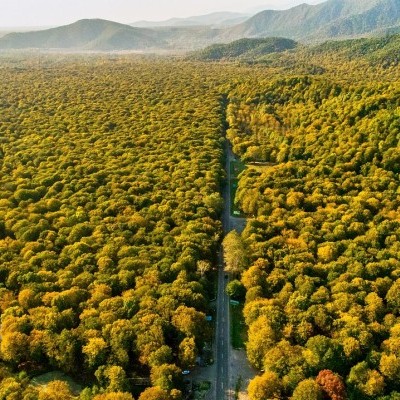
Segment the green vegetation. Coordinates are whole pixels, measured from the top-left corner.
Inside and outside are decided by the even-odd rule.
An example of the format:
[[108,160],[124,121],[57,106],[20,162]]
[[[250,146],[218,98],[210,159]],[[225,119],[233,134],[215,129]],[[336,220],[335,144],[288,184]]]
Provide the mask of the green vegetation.
[[230,212],[232,216],[237,217],[244,217],[244,216],[240,208],[236,202],[236,191],[237,193],[239,179],[238,178],[240,173],[245,169],[245,165],[239,160],[235,160],[230,162],[230,183],[229,181],[230,188],[230,204],[231,208]]
[[243,381],[242,377],[240,375],[235,385],[235,388],[234,399],[237,400],[239,399],[239,394],[242,387]]
[[[204,321],[214,294],[215,268],[221,238],[224,126],[234,152],[242,160],[229,165],[238,185],[234,200],[249,218],[242,234],[232,231],[223,239],[224,261],[234,279],[227,290],[239,299],[246,288],[244,309],[232,308],[234,346],[245,344],[250,363],[264,372],[249,384],[250,399],[281,398],[391,399],[400,396],[400,300],[400,204],[399,191],[400,71],[396,61],[386,62],[386,46],[395,46],[398,37],[381,39],[387,44],[376,46],[376,40],[321,45],[321,50],[298,49],[249,65],[237,63],[211,63],[115,56],[111,57],[65,58],[46,55],[39,64],[37,57],[4,55],[1,59],[0,104],[0,290],[1,333],[0,398],[53,399],[74,397],[68,382],[58,379],[41,386],[33,385],[32,376],[60,370],[82,386],[81,399],[140,399],[181,400],[186,387],[183,370],[193,368],[196,358],[210,342],[212,331]],[[352,47],[365,49],[357,53],[350,56]]]
[[231,335],[231,344],[234,349],[241,349],[245,348],[245,344],[247,341],[247,327],[246,327],[243,315],[243,303],[238,305],[230,305]]
[[199,384],[195,384],[193,387],[194,395],[194,400],[204,400],[209,392],[209,391],[211,387],[211,382],[207,381],[204,381]]
[[245,164],[239,159],[230,162],[230,169],[231,179],[237,179],[239,175],[245,168]]
[[[219,217],[223,148],[220,94],[214,89],[215,79],[195,65],[181,65],[179,75],[175,74],[177,63],[147,62],[130,58],[112,62],[93,58],[86,64],[72,61],[58,62],[55,69],[49,61],[40,72],[28,64],[22,69],[3,67],[0,85],[2,117],[0,125],[1,138],[0,211],[0,287],[2,380],[0,394],[17,385],[21,396],[49,389],[31,386],[28,379],[12,373],[59,370],[73,377],[85,387],[82,395],[85,399],[101,393],[131,391],[134,378],[149,377],[153,386],[170,398],[178,399],[183,386],[182,370],[192,367],[205,342],[210,340],[211,331],[204,322],[208,307],[208,294],[213,286],[210,264],[215,263],[221,232]],[[154,390],[147,390],[140,399],[154,394]]]
[[81,385],[79,385],[68,376],[63,373],[59,371],[53,371],[55,372],[50,372],[34,377],[31,381],[33,385],[41,387],[45,386],[54,381],[63,381],[67,383],[71,392],[76,395],[80,393],[82,389]]
[[259,57],[268,54],[282,52],[286,50],[293,49],[297,46],[296,42],[292,40],[283,38],[274,38],[252,39],[245,38],[226,44],[216,44],[208,47],[193,54],[193,58],[200,60],[217,60],[237,58],[244,58],[246,59]]
[[366,0],[362,1],[348,0],[328,0],[316,5],[302,4],[287,10],[266,10],[259,13],[242,23],[223,32],[223,37],[234,39],[245,37],[269,37],[273,36],[284,37],[304,41],[318,41],[330,39],[357,37],[370,34],[381,34],[389,30],[396,30],[399,26],[399,5],[396,1],[388,0]]
[[398,353],[399,307],[398,295],[400,266],[399,262],[400,218],[399,184],[400,162],[398,155],[400,91],[397,67],[390,66],[393,75],[362,60],[357,68],[365,67],[365,73],[357,78],[352,61],[341,61],[347,75],[341,73],[325,58],[324,65],[332,71],[316,76],[306,75],[273,77],[257,74],[245,78],[230,92],[227,116],[230,128],[228,134],[234,150],[244,161],[270,163],[266,168],[249,168],[241,173],[236,198],[245,214],[255,216],[249,220],[242,236],[249,264],[241,279],[247,291],[244,315],[248,329],[247,356],[255,367],[265,370],[265,374],[255,379],[249,388],[251,400],[270,397],[319,398],[381,399],[394,398],[400,394]]

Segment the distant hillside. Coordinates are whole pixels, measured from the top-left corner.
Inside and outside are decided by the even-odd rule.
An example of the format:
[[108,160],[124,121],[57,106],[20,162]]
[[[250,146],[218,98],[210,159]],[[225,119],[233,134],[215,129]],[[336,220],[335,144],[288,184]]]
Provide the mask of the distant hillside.
[[[388,33],[400,32],[400,0],[330,0],[316,5],[302,4],[287,10],[269,10],[263,11],[234,26],[227,26],[237,18],[244,18],[242,14],[221,12],[184,19],[173,19],[162,23],[168,23],[175,26],[154,26],[150,28],[136,27],[103,20],[82,20],[70,25],[40,31],[25,33],[12,33],[0,38],[0,49],[49,48],[98,51],[147,50],[189,51],[196,50],[218,43],[226,43],[245,38],[273,38],[284,37],[304,43],[321,42],[332,39],[344,39],[377,36],[384,36]],[[212,59],[236,57],[237,48],[223,48],[216,46],[205,51],[205,59]],[[251,49],[255,56],[272,52],[269,47],[271,43],[267,42],[256,49]],[[256,42],[242,42],[235,45],[246,49],[246,45],[255,46]]]
[[55,28],[40,31],[28,32],[11,33],[0,39],[0,49],[7,49],[38,48],[48,48],[104,51],[117,50],[140,50],[150,48],[158,48],[164,46],[165,42],[159,39],[159,35],[152,30],[135,28],[130,26],[100,19],[92,20],[81,20],[72,24]]
[[171,27],[194,26],[206,26],[223,27],[232,26],[240,23],[244,21],[249,18],[252,14],[247,14],[232,12],[217,12],[198,16],[193,16],[185,18],[172,18],[167,20],[161,21],[138,21],[129,25],[136,27],[143,27],[147,28],[152,27]]
[[340,41],[330,41],[315,45],[299,45],[291,51],[267,54],[251,57],[247,55],[246,57],[238,57],[236,60],[244,62],[248,62],[261,64],[294,74],[321,75],[329,70],[333,71],[341,65],[345,65],[350,62],[354,69],[358,69],[360,74],[365,70],[372,66],[390,70],[389,69],[400,64],[400,34],[376,38],[370,38],[352,39]]
[[353,68],[359,68],[361,75],[364,69],[373,66],[387,69],[400,64],[400,34],[387,36],[381,37],[329,41],[315,45],[304,45],[289,39],[278,38],[260,39],[241,39],[225,45],[212,45],[205,49],[191,53],[190,58],[195,60],[210,61],[226,60],[244,63],[261,64],[294,74],[320,75],[335,68],[339,65],[353,62]]
[[244,37],[257,37],[282,36],[304,41],[311,40],[322,40],[331,38],[352,37],[384,31],[400,25],[400,0],[330,0],[317,5],[302,4],[285,11],[271,10],[262,11],[244,22],[226,30],[222,36],[226,38],[234,39]]
[[400,62],[400,34],[377,38],[368,38],[339,41],[332,41],[308,48],[308,54],[312,57],[316,55],[330,54],[334,54],[338,57],[342,57],[349,60],[358,59],[363,59],[373,64],[379,64],[383,66],[396,65]]
[[193,58],[201,60],[216,60],[238,58],[256,58],[263,55],[279,52],[295,48],[298,43],[290,39],[280,38],[266,38],[264,39],[242,39],[226,44],[218,44],[212,45],[202,50],[193,53]]

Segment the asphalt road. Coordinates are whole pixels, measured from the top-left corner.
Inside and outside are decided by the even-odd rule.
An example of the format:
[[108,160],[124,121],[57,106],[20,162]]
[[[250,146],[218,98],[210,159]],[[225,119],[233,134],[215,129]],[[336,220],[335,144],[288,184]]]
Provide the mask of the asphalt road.
[[[225,287],[228,281],[225,277],[222,248],[221,248],[219,259],[218,291],[217,300],[216,342],[216,376],[216,400],[221,400],[230,399],[229,364],[230,354],[230,328],[229,305],[229,298],[225,292]],[[222,192],[225,206],[222,219],[224,234],[225,236],[231,229],[231,219],[230,212],[231,208],[230,199],[230,166],[231,152],[228,143],[226,142],[225,154],[227,154],[225,167],[227,175],[226,184]]]

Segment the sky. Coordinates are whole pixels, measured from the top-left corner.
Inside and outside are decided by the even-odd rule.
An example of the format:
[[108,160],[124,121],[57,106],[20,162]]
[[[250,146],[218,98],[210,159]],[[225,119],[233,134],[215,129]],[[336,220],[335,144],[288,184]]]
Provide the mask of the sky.
[[0,27],[15,27],[56,26],[71,23],[84,18],[101,18],[124,23],[130,23],[141,20],[150,20],[154,21],[167,19],[173,17],[184,17],[205,14],[218,11],[256,12],[265,9],[286,9],[305,2],[312,4],[319,3],[324,0],[0,0]]

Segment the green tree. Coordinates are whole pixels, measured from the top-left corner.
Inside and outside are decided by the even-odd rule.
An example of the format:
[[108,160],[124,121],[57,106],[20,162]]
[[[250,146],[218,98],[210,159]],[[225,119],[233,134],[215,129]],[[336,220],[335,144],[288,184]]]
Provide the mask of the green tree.
[[313,379],[307,379],[302,381],[301,381],[295,389],[291,398],[291,399],[296,400],[323,400],[323,392],[317,382]]
[[182,379],[181,376],[181,371],[176,365],[172,364],[163,364],[159,366],[154,366],[151,371],[151,381],[153,386],[157,386],[164,390],[169,391],[177,387]]
[[238,280],[232,280],[227,284],[226,289],[226,293],[231,297],[234,299],[242,301],[244,298],[246,293],[245,288],[242,283]]
[[225,270],[235,275],[240,274],[246,268],[248,264],[248,260],[247,251],[243,240],[237,232],[233,230],[226,235],[223,241],[223,250],[225,266]]
[[197,355],[197,351],[195,341],[193,337],[188,337],[190,338],[184,338],[180,344],[179,345],[179,358],[180,362],[184,369],[186,369],[194,367],[196,360]]
[[263,400],[267,398],[270,399],[280,399],[283,390],[283,386],[278,377],[275,373],[266,371],[262,376],[258,376],[253,379],[250,383],[248,387],[248,392],[250,400]]
[[71,400],[75,398],[69,387],[67,383],[63,381],[57,381],[57,380],[49,383],[39,390],[38,400]]

